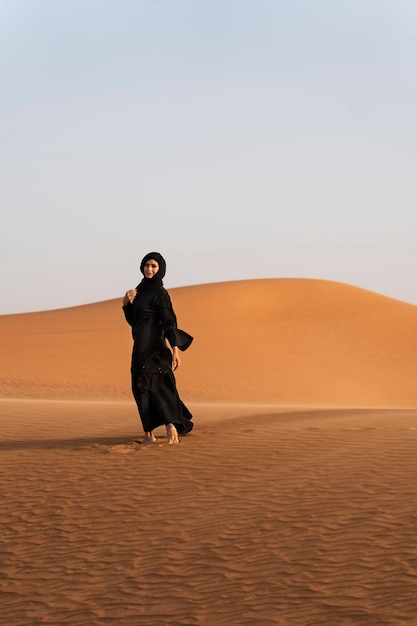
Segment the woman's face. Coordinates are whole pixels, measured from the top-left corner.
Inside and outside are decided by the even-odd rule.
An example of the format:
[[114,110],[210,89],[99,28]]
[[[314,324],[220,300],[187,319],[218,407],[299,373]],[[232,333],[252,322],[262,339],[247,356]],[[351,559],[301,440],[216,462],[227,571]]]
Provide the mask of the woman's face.
[[158,262],[153,259],[150,259],[145,263],[144,268],[144,275],[145,277],[150,279],[154,277],[154,275],[158,272],[159,268],[159,266]]

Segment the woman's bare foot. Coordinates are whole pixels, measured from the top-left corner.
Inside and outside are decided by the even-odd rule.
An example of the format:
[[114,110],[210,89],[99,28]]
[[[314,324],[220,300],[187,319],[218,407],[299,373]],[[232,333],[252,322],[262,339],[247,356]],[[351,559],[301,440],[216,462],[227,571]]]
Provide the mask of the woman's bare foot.
[[151,444],[156,442],[157,440],[152,431],[150,432],[145,432],[145,435],[142,441],[142,445],[146,445]]
[[178,433],[175,427],[172,423],[169,423],[166,427],[168,439],[168,444],[178,444],[179,442]]

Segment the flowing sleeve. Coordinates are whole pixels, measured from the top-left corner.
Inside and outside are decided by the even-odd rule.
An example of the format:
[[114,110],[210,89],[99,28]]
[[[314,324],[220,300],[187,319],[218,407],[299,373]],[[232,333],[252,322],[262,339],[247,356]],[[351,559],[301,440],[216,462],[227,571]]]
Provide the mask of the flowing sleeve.
[[157,307],[160,323],[163,329],[165,338],[167,339],[172,347],[178,347],[181,351],[185,351],[191,344],[194,338],[186,332],[177,327],[177,321],[168,292],[164,289],[159,296],[157,300]]
[[127,323],[131,326],[133,325],[133,307],[131,303],[129,303],[129,304],[122,307]]

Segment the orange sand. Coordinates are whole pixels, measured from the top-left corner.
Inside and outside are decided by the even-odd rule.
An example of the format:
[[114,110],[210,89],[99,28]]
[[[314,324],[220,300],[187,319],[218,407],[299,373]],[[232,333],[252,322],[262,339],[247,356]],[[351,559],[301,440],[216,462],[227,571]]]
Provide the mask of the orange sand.
[[166,446],[163,429],[157,430],[158,444],[141,447],[139,423],[129,389],[130,329],[124,322],[119,300],[54,311],[0,317],[0,424],[0,499],[0,591],[1,623],[7,626],[63,625],[172,626],[366,625],[373,626],[417,624],[416,480],[417,476],[417,307],[331,281],[287,280],[229,282],[170,290],[181,327],[196,336],[177,377],[180,394],[195,416],[196,429],[177,446]]

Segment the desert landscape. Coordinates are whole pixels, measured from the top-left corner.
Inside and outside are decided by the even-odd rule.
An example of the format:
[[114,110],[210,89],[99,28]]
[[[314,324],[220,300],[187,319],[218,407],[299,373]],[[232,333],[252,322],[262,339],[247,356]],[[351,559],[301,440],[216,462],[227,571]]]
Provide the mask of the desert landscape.
[[141,446],[141,427],[130,389],[130,328],[124,320],[120,298],[65,309],[0,316],[1,520],[0,590],[2,623],[6,626],[64,625],[171,626],[351,626],[417,625],[417,505],[415,495],[417,476],[417,306],[338,282],[289,278],[203,284],[169,290],[180,326],[195,337],[176,376],[181,397],[193,413],[195,429],[176,446],[169,446],[162,428],[155,445]]

